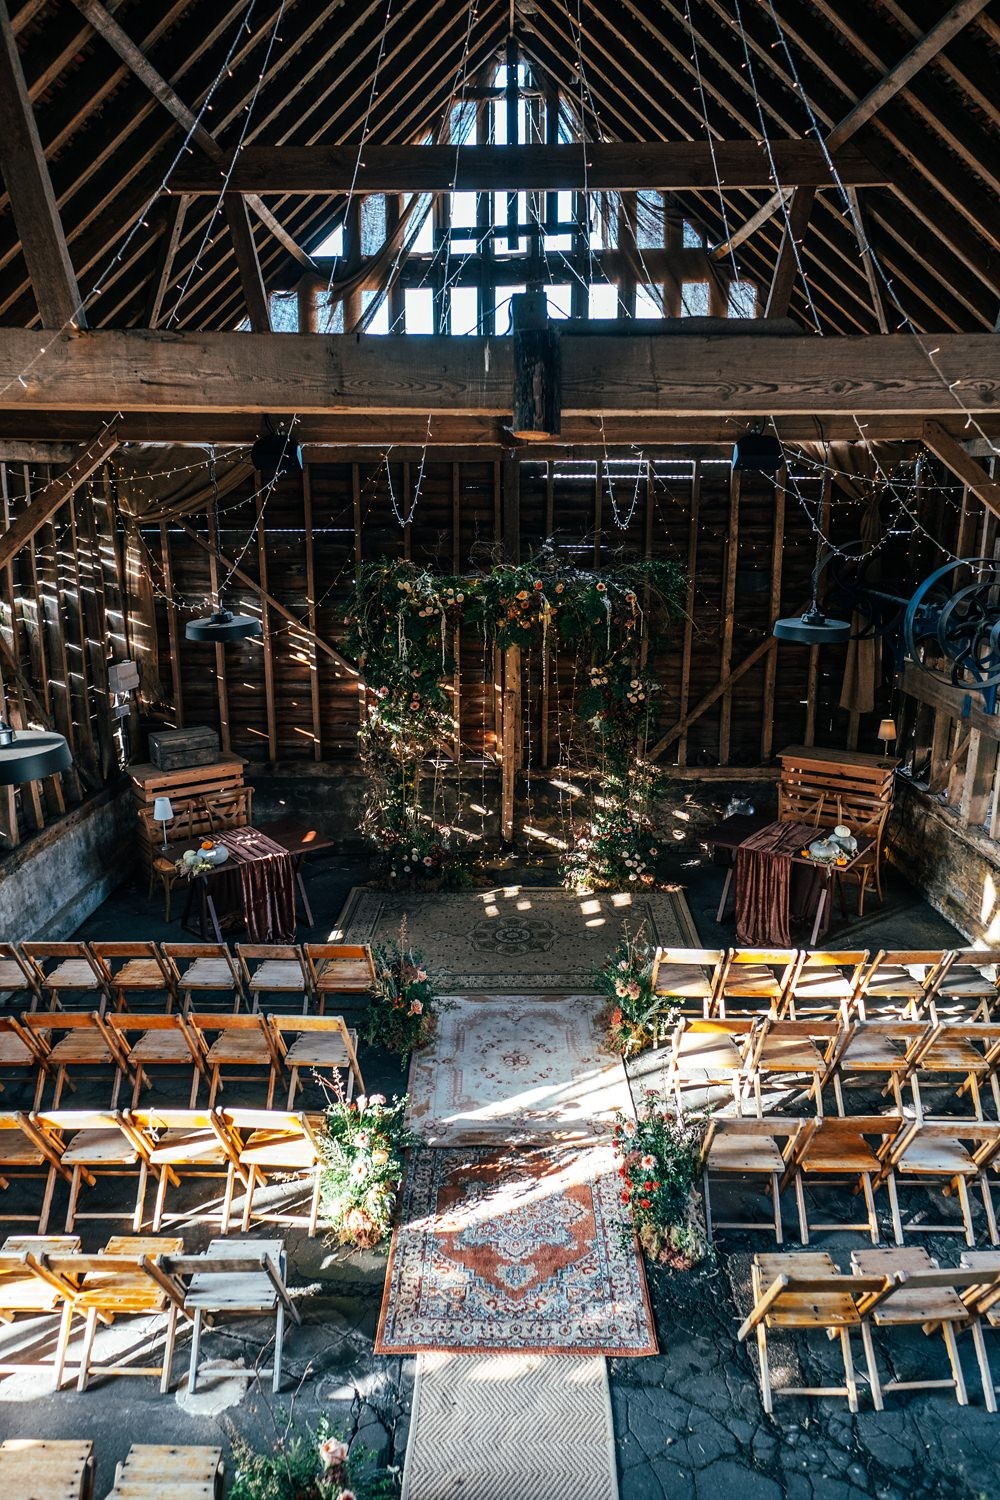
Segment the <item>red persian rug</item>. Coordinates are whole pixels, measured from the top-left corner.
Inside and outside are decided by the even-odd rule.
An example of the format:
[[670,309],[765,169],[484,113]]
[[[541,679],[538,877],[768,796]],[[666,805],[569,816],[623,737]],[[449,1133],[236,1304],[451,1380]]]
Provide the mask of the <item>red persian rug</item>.
[[483,1354],[495,1350],[615,1356],[654,1354],[657,1348],[641,1256],[630,1233],[610,1147],[575,1149],[438,1148],[418,1150],[412,1155],[391,1251],[376,1346],[380,1354],[438,1350]]

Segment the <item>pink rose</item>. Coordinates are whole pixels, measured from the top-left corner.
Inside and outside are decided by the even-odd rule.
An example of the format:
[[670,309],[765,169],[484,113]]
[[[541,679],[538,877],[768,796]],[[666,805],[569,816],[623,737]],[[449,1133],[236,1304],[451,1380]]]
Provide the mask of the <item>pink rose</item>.
[[409,1009],[409,1015],[420,1015],[424,1009],[421,1001],[415,999],[411,1003]]

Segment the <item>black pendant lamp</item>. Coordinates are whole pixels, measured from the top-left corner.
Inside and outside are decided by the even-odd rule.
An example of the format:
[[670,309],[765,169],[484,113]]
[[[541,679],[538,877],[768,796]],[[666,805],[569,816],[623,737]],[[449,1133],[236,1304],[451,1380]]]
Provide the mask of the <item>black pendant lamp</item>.
[[733,472],[758,472],[771,476],[775,475],[785,462],[783,447],[776,435],[764,432],[758,424],[739,438],[734,445],[732,457]]
[[38,730],[16,730],[0,715],[0,786],[16,786],[70,769],[72,757],[67,740],[56,732]]
[[289,433],[275,433],[268,421],[268,430],[258,438],[251,448],[250,456],[252,464],[265,486],[272,485],[280,478],[302,474],[301,449]]
[[827,617],[817,599],[819,574],[835,554],[831,547],[823,556],[824,537],[816,525],[817,542],[815,563],[812,574],[810,606],[802,616],[788,617],[776,621],[773,627],[773,635],[778,640],[810,646],[845,644],[851,635],[851,622]]
[[188,621],[185,628],[186,639],[203,643],[230,644],[245,639],[259,637],[263,634],[259,618],[232,613],[220,599],[217,609],[208,617]]
[[[188,640],[202,643],[229,644],[248,638],[260,637],[262,633],[261,621],[254,617],[236,614],[227,609],[220,590],[215,611],[208,617],[188,621],[185,627],[185,636]],[[217,514],[218,491],[215,444],[210,446],[210,479],[212,490],[212,516]]]

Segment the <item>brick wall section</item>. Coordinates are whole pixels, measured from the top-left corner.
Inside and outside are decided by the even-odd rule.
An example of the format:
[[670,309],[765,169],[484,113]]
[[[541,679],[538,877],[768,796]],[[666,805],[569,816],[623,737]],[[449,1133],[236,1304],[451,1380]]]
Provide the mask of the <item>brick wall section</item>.
[[894,811],[889,831],[890,858],[912,884],[917,886],[931,905],[973,941],[1000,947],[1000,842],[990,838],[983,829],[961,828],[954,810],[943,805],[925,792],[897,780]]

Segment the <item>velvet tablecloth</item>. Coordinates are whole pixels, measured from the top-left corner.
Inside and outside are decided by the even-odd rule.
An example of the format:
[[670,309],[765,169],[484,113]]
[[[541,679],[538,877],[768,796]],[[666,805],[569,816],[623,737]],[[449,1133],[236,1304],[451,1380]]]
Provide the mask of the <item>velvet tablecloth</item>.
[[[792,822],[775,822],[748,837],[737,847],[735,863],[735,894],[737,939],[744,945],[791,947],[791,915],[804,916],[815,904],[822,875],[821,870],[793,865],[792,860],[818,836],[816,827]],[[792,892],[793,871],[796,876],[794,897]]]
[[296,927],[293,859],[288,851],[257,829],[245,827],[222,832],[215,841],[229,849],[229,859],[209,878],[212,897],[221,926],[239,919],[244,922],[249,940],[255,943],[288,943],[294,941]]

